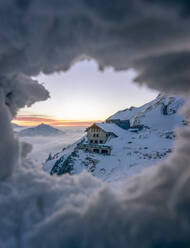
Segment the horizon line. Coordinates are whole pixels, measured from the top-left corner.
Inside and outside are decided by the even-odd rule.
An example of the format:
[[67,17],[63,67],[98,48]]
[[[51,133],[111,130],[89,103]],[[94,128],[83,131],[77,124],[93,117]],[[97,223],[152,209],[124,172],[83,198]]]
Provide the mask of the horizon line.
[[34,126],[39,125],[43,123],[48,125],[57,126],[89,126],[95,122],[101,122],[104,120],[63,120],[51,118],[46,117],[32,116],[25,116],[21,115],[23,116],[18,116],[14,118],[11,122],[20,126],[24,126],[22,127],[29,126]]

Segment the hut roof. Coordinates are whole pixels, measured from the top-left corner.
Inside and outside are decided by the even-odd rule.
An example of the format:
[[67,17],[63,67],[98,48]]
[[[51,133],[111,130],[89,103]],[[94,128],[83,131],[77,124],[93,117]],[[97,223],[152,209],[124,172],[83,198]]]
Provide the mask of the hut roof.
[[103,130],[103,131],[107,133],[111,133],[115,135],[116,136],[120,136],[123,130],[118,126],[116,124],[112,123],[95,123],[87,129],[88,131],[88,129],[93,127],[94,125],[98,127]]

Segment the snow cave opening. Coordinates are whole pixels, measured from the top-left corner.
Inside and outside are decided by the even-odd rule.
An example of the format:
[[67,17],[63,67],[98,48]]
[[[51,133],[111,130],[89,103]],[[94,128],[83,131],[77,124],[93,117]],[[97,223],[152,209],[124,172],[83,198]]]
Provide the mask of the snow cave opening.
[[[113,68],[106,68],[103,72],[99,70],[95,60],[90,59],[78,62],[71,67],[69,71],[61,73],[56,73],[49,75],[41,74],[33,79],[37,80],[45,86],[50,93],[50,98],[44,102],[35,103],[32,107],[21,109],[15,119],[16,123],[26,125],[22,129],[17,128],[17,132],[21,130],[21,134],[26,133],[20,137],[22,142],[32,143],[34,149],[28,154],[29,158],[41,164],[46,165],[47,161],[54,160],[55,165],[60,158],[58,154],[65,150],[69,146],[81,139],[84,134],[86,128],[96,122],[104,122],[111,116],[118,112],[124,112],[127,108],[131,111],[135,107],[141,109],[141,106],[148,104],[148,108],[142,109],[141,114],[155,106],[148,103],[159,97],[158,92],[135,85],[133,81],[137,74],[133,69],[125,71],[114,71]],[[127,179],[128,175],[138,172],[155,164],[168,157],[172,151],[175,136],[173,123],[163,130],[159,130],[158,126],[155,119],[155,113],[153,112],[153,119],[150,114],[148,121],[154,120],[151,128],[158,130],[155,133],[150,135],[149,123],[146,123],[147,130],[143,133],[135,131],[135,128],[131,130],[130,137],[126,137],[126,141],[122,144],[122,152],[127,154],[125,158],[115,150],[112,154],[118,158],[113,163],[118,166],[110,166],[109,172],[120,166],[122,169],[126,163],[130,172],[125,174]],[[62,131],[66,134],[60,137],[56,136],[42,135],[33,133],[29,136],[24,129],[41,126],[42,122],[46,125]],[[90,165],[83,168],[95,174],[94,169],[94,165],[98,159],[94,158],[91,162],[81,161]],[[98,169],[99,178],[104,180],[105,169],[102,163],[109,164],[104,158],[101,165]],[[162,103],[158,111],[167,117],[167,107]],[[103,149],[99,156],[105,158],[108,153],[108,150]],[[51,173],[50,166],[49,164],[45,170]],[[166,121],[160,124],[162,129],[165,124],[167,126]],[[161,141],[161,148],[153,144],[157,144]],[[91,151],[99,151],[99,149],[95,148]],[[167,98],[163,101],[169,101],[169,98]],[[159,132],[158,137],[154,134]],[[119,143],[114,146],[119,146]]]

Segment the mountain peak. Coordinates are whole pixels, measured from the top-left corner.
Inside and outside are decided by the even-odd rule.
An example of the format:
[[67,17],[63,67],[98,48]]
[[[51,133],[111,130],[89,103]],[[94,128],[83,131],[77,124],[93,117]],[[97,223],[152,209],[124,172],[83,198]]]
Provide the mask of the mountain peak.
[[43,123],[42,123],[37,126],[51,126]]
[[63,133],[62,131],[49,125],[42,123],[41,124],[35,127],[28,128],[21,131],[19,133],[20,136],[51,136],[62,135]]

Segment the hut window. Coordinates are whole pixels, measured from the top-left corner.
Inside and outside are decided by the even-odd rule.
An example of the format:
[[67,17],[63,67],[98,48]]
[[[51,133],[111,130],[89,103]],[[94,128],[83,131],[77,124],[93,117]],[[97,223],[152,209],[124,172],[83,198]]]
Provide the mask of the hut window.
[[103,149],[101,152],[102,154],[107,155],[108,155],[108,150]]

